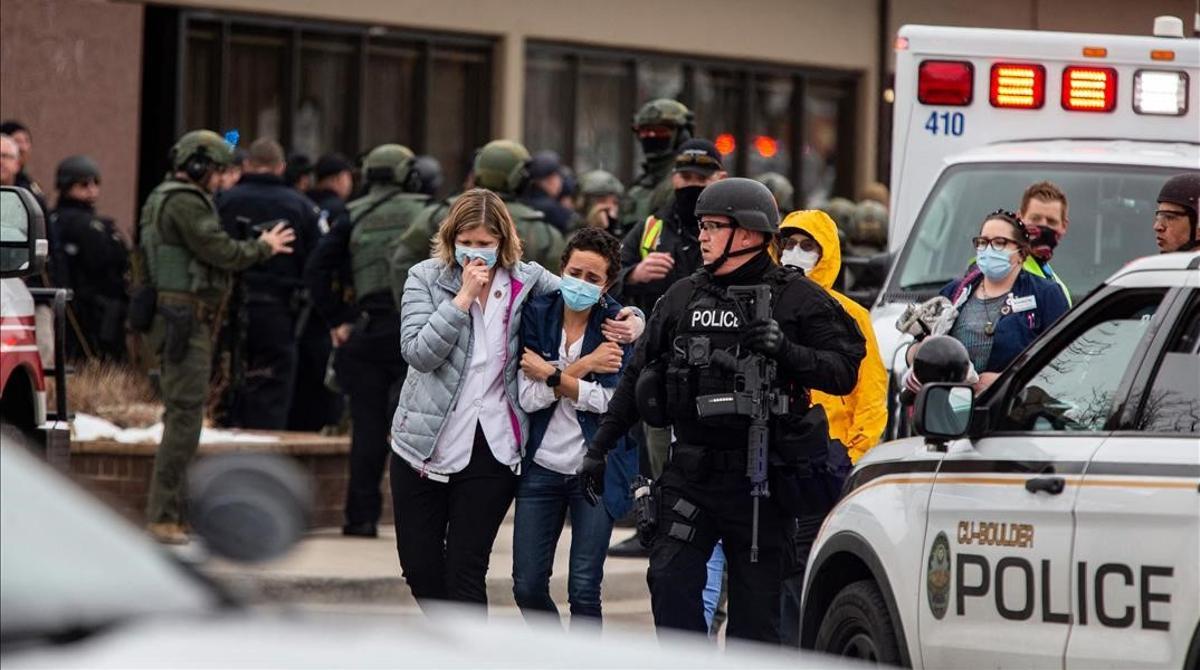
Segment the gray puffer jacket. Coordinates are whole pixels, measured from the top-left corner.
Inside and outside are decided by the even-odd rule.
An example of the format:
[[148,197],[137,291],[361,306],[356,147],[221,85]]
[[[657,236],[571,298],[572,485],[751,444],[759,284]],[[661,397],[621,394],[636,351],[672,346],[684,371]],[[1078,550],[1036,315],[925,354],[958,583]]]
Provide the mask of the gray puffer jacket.
[[[474,348],[470,314],[459,309],[452,301],[461,287],[462,271],[459,265],[447,266],[437,259],[428,259],[412,267],[405,282],[401,305],[401,352],[409,367],[391,429],[392,446],[395,451],[425,461],[430,457],[446,421],[457,401],[470,355]],[[519,262],[510,271],[512,286],[506,318],[508,333],[504,377],[510,410],[517,419],[520,431],[518,439],[522,452],[528,433],[528,420],[518,403],[517,370],[520,360],[520,339],[522,307],[527,298],[557,290],[560,278],[536,263]]]

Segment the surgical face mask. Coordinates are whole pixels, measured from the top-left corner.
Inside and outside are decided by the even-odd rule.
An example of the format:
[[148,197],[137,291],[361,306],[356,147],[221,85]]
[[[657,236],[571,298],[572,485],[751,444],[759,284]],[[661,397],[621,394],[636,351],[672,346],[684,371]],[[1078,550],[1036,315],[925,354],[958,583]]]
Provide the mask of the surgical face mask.
[[589,309],[600,300],[602,288],[577,278],[565,274],[561,277],[560,290],[567,307],[573,311],[581,312]]
[[781,263],[786,266],[792,266],[801,268],[806,275],[811,273],[820,258],[820,253],[816,251],[805,251],[797,247],[792,249],[783,251],[781,255]]
[[475,248],[456,245],[455,250],[455,257],[461,266],[465,266],[473,260],[478,259],[483,261],[488,269],[493,268],[497,261],[497,257],[498,247],[491,247]]
[[976,260],[977,265],[985,277],[993,281],[1003,280],[1010,272],[1012,268],[1012,257],[1015,251],[1011,250],[996,250],[987,245],[983,250],[978,252]]

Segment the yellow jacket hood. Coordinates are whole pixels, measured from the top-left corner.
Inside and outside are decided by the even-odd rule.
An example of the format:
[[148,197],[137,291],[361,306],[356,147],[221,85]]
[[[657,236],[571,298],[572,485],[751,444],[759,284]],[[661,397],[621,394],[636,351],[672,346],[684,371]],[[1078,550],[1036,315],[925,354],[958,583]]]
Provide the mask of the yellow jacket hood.
[[828,214],[820,210],[801,210],[790,213],[780,225],[780,236],[787,236],[791,231],[800,230],[812,237],[821,246],[821,258],[808,276],[812,280],[826,289],[831,289],[840,270],[841,264],[840,244],[836,224]]

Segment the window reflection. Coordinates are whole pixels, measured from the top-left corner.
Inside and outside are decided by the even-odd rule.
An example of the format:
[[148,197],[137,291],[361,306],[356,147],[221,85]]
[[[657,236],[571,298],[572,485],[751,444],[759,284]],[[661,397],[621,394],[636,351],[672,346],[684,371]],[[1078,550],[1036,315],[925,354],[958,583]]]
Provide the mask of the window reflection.
[[413,142],[412,130],[413,126],[414,103],[413,94],[418,55],[416,49],[399,45],[373,45],[369,50],[364,93],[364,151],[389,141],[411,146]]
[[779,172],[790,179],[791,162],[793,103],[793,81],[791,77],[775,76],[760,76],[754,80],[754,112],[749,131],[748,175],[753,176],[770,171]]

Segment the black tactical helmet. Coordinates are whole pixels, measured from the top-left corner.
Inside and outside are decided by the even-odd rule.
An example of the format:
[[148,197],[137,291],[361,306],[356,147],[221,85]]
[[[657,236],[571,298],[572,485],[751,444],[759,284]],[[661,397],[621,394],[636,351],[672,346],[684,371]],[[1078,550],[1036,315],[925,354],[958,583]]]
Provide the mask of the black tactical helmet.
[[413,165],[413,169],[420,181],[418,192],[433,196],[439,191],[443,182],[443,174],[441,164],[435,157],[428,155],[421,155],[416,158]]
[[1200,199],[1200,172],[1190,172],[1174,176],[1167,181],[1161,189],[1157,199],[1158,203],[1166,202],[1184,207],[1188,212],[1189,219],[1193,228],[1196,226],[1198,210],[1200,210],[1198,203]]
[[56,188],[63,192],[74,184],[92,179],[99,181],[101,176],[99,167],[90,157],[83,155],[73,155],[62,160],[57,167],[56,176]]
[[729,217],[741,228],[773,235],[778,234],[779,224],[779,211],[774,197],[767,187],[755,180],[744,178],[728,178],[716,182],[706,187],[701,193],[697,201],[695,212],[695,216],[716,215]]
[[945,382],[964,382],[967,376],[970,364],[969,354],[961,342],[947,335],[942,335],[927,338],[916,352],[913,364],[913,371],[920,383]]
[[779,173],[775,172],[766,172],[753,178],[763,184],[771,191],[775,198],[780,209],[789,212],[794,208],[793,204],[794,200],[794,188],[791,182],[786,177]]

